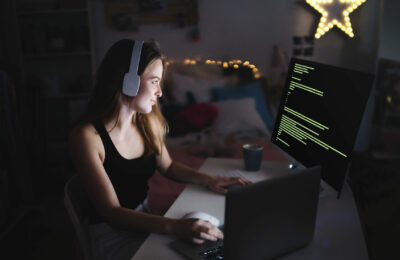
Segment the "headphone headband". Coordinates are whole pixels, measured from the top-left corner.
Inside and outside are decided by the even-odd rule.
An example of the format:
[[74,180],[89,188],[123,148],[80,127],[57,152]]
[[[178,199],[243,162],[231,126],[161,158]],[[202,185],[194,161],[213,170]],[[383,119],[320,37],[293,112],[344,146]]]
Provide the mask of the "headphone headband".
[[139,40],[141,41],[135,41],[135,43],[133,47],[133,51],[132,53],[130,65],[129,72],[130,74],[130,72],[138,74],[138,70],[140,59],[141,51],[143,43],[143,41]]
[[140,84],[140,77],[138,74],[138,70],[140,59],[143,42],[144,41],[138,40],[134,43],[132,54],[131,57],[130,65],[128,73],[125,74],[124,78],[122,91],[124,95],[131,96],[136,96],[138,92]]

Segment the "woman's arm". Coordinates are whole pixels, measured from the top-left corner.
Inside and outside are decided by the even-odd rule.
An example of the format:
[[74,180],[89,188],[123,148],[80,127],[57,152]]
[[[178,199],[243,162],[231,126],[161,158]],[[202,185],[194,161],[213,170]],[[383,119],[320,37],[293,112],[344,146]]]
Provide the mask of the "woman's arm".
[[172,219],[144,213],[122,207],[119,202],[113,186],[102,164],[102,158],[104,155],[104,149],[100,137],[96,134],[96,130],[90,125],[83,126],[72,130],[69,141],[70,151],[75,168],[93,205],[106,222],[113,226],[124,229],[131,230],[140,230],[149,232],[166,233],[171,232]]
[[250,184],[250,182],[241,178],[222,177],[214,176],[195,170],[181,163],[172,160],[166,147],[163,144],[162,153],[157,158],[158,171],[166,177],[180,182],[194,184],[203,185],[216,192],[223,194],[227,192],[226,186],[232,185],[238,183],[244,185]]
[[77,128],[72,131],[69,141],[70,150],[73,161],[78,174],[83,183],[84,187],[88,194],[90,200],[98,212],[109,225],[121,229],[135,231],[142,231],[154,233],[166,233],[173,234],[196,243],[202,243],[206,240],[214,240],[223,238],[222,232],[208,222],[197,219],[173,219],[141,212],[121,206],[118,199],[113,186],[103,166],[102,162],[104,158],[104,148],[100,138],[93,127],[91,125],[83,127]]

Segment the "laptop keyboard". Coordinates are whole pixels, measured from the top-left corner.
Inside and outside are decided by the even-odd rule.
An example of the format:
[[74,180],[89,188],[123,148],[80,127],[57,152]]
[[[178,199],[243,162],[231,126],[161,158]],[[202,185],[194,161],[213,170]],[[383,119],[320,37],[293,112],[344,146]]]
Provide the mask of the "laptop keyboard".
[[[226,172],[221,175],[221,176],[228,177],[238,177],[243,179],[248,180],[239,170],[231,170],[233,171]],[[233,190],[238,189],[243,187],[242,184],[237,183],[232,185],[226,186],[223,188],[227,188],[229,190]]]
[[200,255],[203,259],[210,260],[217,260],[224,259],[223,256],[223,246],[217,246],[219,247],[212,248],[205,251],[199,253],[199,257]]
[[247,179],[242,173],[240,170],[230,170],[232,171],[225,172],[220,175],[220,176],[229,177],[239,177],[247,180]]

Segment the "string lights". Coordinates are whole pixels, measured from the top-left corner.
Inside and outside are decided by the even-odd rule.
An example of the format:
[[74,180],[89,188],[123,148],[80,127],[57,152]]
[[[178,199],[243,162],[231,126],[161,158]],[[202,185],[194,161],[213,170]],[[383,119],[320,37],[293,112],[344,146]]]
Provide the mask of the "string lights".
[[[204,64],[221,66],[223,69],[227,69],[232,68],[235,70],[237,70],[241,68],[247,68],[252,72],[253,76],[253,77],[257,79],[261,77],[261,73],[260,75],[259,70],[254,64],[252,64],[248,61],[243,62],[240,60],[221,61],[219,60],[217,61],[215,60],[208,59],[203,62],[206,63]],[[185,59],[182,63],[185,65],[193,65],[200,64],[202,60],[198,59],[195,60],[191,59]],[[166,66],[168,66],[176,62],[174,61],[176,60],[169,60],[165,62]]]
[[[315,34],[315,38],[319,39],[323,35],[335,26],[336,26],[344,32],[353,39],[354,35],[349,15],[362,4],[367,1],[365,0],[306,0],[307,3],[320,13],[322,16]],[[341,12],[334,12],[338,10]]]

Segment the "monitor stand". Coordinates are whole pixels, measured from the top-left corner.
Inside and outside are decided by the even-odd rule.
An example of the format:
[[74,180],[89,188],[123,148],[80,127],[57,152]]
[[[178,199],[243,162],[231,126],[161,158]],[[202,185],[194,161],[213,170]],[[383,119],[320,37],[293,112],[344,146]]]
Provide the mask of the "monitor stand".
[[[272,143],[274,147],[278,149],[284,157],[285,157],[289,160],[288,167],[289,171],[294,171],[298,169],[305,168],[305,166],[303,165],[295,159],[290,155],[283,150],[278,146]],[[321,177],[320,187],[319,196],[320,199],[329,196],[331,196],[336,193],[335,192]]]
[[[321,179],[320,185],[319,196],[320,199],[334,194],[332,191],[332,188],[331,188]],[[294,171],[298,169],[305,168],[303,165],[293,158],[290,158],[290,161],[288,165],[288,169],[291,171]]]

